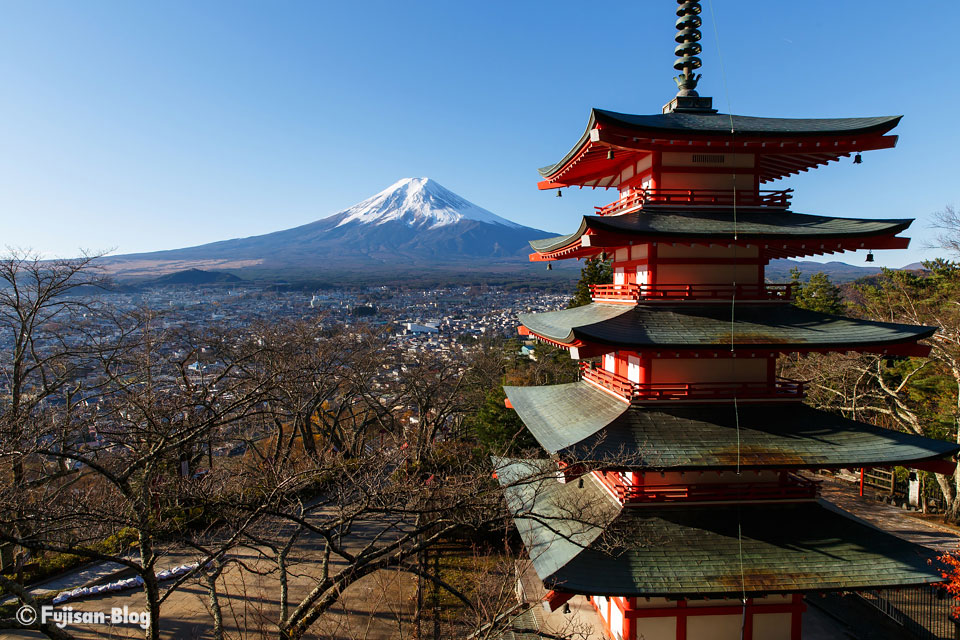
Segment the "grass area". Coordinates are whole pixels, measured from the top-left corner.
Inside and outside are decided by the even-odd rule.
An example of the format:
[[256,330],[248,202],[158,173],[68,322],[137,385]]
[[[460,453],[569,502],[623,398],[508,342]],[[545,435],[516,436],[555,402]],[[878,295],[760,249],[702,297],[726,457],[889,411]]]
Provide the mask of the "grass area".
[[[438,564],[440,578],[471,601],[488,610],[498,610],[501,602],[506,599],[510,600],[514,598],[512,589],[514,568],[514,559],[495,549],[469,545],[452,541],[441,545],[428,556],[428,568],[432,571]],[[424,616],[432,619],[434,609],[444,624],[454,624],[470,619],[471,615],[464,603],[451,593],[425,581]]]

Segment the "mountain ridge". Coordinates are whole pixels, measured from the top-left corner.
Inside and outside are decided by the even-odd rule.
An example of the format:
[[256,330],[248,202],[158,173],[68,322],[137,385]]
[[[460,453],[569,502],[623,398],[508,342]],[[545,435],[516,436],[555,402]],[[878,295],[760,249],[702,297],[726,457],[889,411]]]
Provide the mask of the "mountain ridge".
[[190,269],[213,269],[243,276],[282,277],[289,273],[312,277],[356,276],[360,270],[372,275],[397,276],[405,273],[455,271],[474,272],[490,270],[504,276],[527,261],[530,240],[552,236],[556,234],[524,226],[497,215],[463,198],[429,178],[404,178],[374,195],[352,206],[304,225],[260,235],[224,240],[185,248],[107,257],[102,261],[108,271],[121,278],[154,278],[160,275]]

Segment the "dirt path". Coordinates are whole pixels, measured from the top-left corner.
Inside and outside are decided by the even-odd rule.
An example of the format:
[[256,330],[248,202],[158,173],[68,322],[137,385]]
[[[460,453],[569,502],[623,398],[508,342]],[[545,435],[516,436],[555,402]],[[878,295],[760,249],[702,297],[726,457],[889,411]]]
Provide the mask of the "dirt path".
[[[379,640],[412,637],[411,621],[415,603],[416,583],[410,575],[385,570],[362,579],[348,589],[335,609],[320,619],[307,637],[352,640]],[[235,565],[225,570],[218,583],[225,628],[235,638],[275,637],[275,625],[279,609],[279,581],[271,565],[250,548],[234,555],[255,572],[242,571]],[[876,501],[871,497],[859,497],[857,487],[833,478],[818,476],[822,481],[823,498],[859,518],[908,540],[939,550],[956,548],[960,537],[954,532],[908,515],[900,509]],[[185,585],[169,597],[162,609],[161,638],[172,640],[188,640],[212,637],[212,625],[206,588],[198,580]],[[293,556],[311,560],[291,567],[290,600],[294,604],[306,596],[320,570],[321,547],[319,542],[304,536]],[[140,591],[131,592],[86,598],[68,603],[76,611],[105,611],[126,606],[130,611],[140,611],[145,599]],[[140,638],[143,631],[137,626],[95,626],[73,625],[66,628],[78,638]],[[836,638],[838,632],[831,621],[815,611],[804,616],[811,619],[803,638]],[[570,603],[576,620],[593,625],[597,615],[584,599],[576,598]],[[543,619],[545,628],[559,630],[569,618],[558,613]],[[194,557],[184,554],[171,554],[161,562],[165,566],[195,561]],[[0,633],[0,639],[43,638],[39,633]]]
[[[412,635],[409,625],[415,603],[416,583],[408,574],[385,571],[363,578],[346,590],[340,604],[318,621],[307,637],[352,640],[382,640]],[[276,637],[274,621],[278,618],[280,583],[272,566],[250,548],[232,556],[254,571],[242,571],[235,563],[225,570],[218,583],[225,630],[234,638]],[[191,581],[177,590],[162,605],[161,637],[170,640],[186,640],[212,637],[212,624],[206,587],[198,581]],[[108,613],[113,609],[127,607],[129,611],[141,611],[145,597],[139,590],[73,600],[60,606],[80,611],[103,611]],[[67,630],[79,638],[140,638],[143,633],[139,626],[80,625],[68,625]],[[308,594],[320,569],[321,563],[312,561],[290,567],[290,600],[294,605]],[[320,558],[320,545],[306,537],[299,546],[297,555],[308,558]],[[42,638],[42,634],[30,632],[0,633],[1,639]],[[186,555],[173,554],[164,559],[163,565],[189,562],[196,559]]]

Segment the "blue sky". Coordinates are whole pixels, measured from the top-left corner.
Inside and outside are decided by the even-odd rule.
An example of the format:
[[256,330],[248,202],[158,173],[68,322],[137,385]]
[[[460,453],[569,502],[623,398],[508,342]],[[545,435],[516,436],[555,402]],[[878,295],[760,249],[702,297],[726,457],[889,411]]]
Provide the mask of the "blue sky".
[[[33,248],[47,255],[75,255],[79,249],[133,252],[172,248],[290,228],[337,212],[406,176],[428,176],[487,209],[526,225],[559,232],[573,230],[582,214],[615,198],[612,191],[538,192],[536,168],[559,159],[581,134],[591,106],[636,113],[654,113],[676,93],[672,70],[675,2],[410,2],[234,1],[228,2],[0,1],[0,244]],[[933,254],[921,251],[931,213],[959,200],[960,100],[952,32],[960,21],[957,3],[926,4],[897,2],[713,0],[712,5],[704,1],[702,95],[711,95],[722,111],[758,116],[827,117],[903,114],[897,149],[867,153],[861,166],[845,161],[777,183],[795,188],[794,211],[844,216],[916,217],[911,250],[878,254],[878,263],[898,266]],[[844,253],[842,260],[857,262],[863,257]]]

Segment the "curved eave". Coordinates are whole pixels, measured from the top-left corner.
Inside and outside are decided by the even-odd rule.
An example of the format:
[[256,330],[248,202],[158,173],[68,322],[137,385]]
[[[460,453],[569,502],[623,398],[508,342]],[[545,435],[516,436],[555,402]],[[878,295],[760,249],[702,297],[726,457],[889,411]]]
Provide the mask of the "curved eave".
[[591,474],[581,488],[576,482],[563,484],[545,476],[550,461],[495,461],[497,474],[516,525],[537,573],[547,588],[582,594],[654,597],[696,597],[759,596],[769,594],[857,590],[917,585],[941,582],[933,551],[879,530],[819,502],[753,505],[740,503],[734,512],[729,506],[689,505],[622,509],[613,504]]
[[[597,179],[613,173],[624,160],[604,161],[607,149],[615,148],[629,153],[638,151],[677,150],[684,144],[689,151],[692,145],[702,147],[722,143],[732,149],[749,152],[758,151],[779,160],[763,168],[762,181],[768,181],[836,160],[853,152],[893,147],[897,141],[895,136],[882,136],[897,125],[902,116],[889,116],[869,118],[802,119],[761,118],[721,114],[682,114],[632,115],[592,108],[585,133],[559,162],[541,168],[538,173],[546,179],[539,188],[554,188],[572,185],[610,187],[615,183]],[[814,138],[822,140],[819,144],[809,142]],[[731,120],[735,130],[734,136],[730,131]]]
[[798,403],[741,406],[735,415],[732,404],[699,404],[629,405],[583,381],[575,383],[536,387],[504,387],[511,404],[532,435],[546,451],[567,462],[590,461],[622,470],[637,469],[691,471],[742,469],[805,469],[907,466],[936,466],[941,473],[954,463],[943,460],[960,452],[960,444],[889,430],[838,416]]
[[829,217],[789,212],[762,213],[742,212],[736,215],[736,225],[731,211],[707,212],[693,210],[664,212],[651,210],[610,217],[584,216],[578,229],[571,234],[535,240],[529,243],[536,253],[530,255],[530,261],[543,261],[575,257],[609,248],[647,241],[678,241],[715,243],[730,239],[736,234],[738,244],[752,243],[764,246],[771,251],[798,255],[849,250],[903,248],[909,243],[909,239],[896,237],[913,223],[913,219],[882,219]]
[[643,211],[616,216],[584,216],[583,232],[633,235],[638,233],[651,236],[669,236],[681,238],[707,238],[717,235],[724,235],[763,240],[768,238],[772,241],[779,239],[864,238],[897,234],[907,229],[913,222],[912,218],[892,219],[850,218],[797,213],[791,211],[775,212],[739,212],[735,214],[733,210],[708,212],[690,209],[685,211]]
[[781,352],[827,350],[851,351],[911,344],[931,336],[937,329],[932,327],[877,322],[815,312],[788,305],[738,304],[733,324],[727,306],[689,303],[627,306],[615,304],[592,303],[578,308],[518,316],[522,325],[534,335],[560,345],[569,346],[580,344],[607,347],[607,351],[621,348],[650,351],[692,351],[736,347],[741,350]]
[[753,137],[778,136],[800,137],[856,135],[881,135],[893,129],[902,120],[903,115],[844,118],[779,118],[733,115],[719,113],[709,114],[680,113],[641,115],[621,113],[594,108],[590,118],[603,126],[616,126],[628,129],[634,133],[654,133],[659,134],[684,132],[698,135],[728,137],[732,126],[737,136]]

